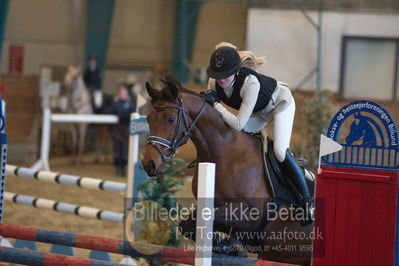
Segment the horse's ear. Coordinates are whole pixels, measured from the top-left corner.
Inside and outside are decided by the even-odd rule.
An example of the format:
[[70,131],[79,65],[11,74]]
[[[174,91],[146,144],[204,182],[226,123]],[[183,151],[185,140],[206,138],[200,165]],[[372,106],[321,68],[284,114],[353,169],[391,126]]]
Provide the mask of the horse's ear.
[[158,91],[152,87],[149,83],[150,82],[146,82],[146,89],[149,96],[150,96],[154,101],[157,95]]
[[170,92],[173,98],[176,100],[180,97],[181,87],[182,89],[181,83],[170,75],[166,75],[165,78],[165,80],[168,86]]

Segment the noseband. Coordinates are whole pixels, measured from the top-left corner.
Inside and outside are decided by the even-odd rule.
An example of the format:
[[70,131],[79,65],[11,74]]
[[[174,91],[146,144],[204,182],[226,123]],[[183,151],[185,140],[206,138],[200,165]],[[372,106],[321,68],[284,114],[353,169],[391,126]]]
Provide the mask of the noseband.
[[[179,97],[178,101],[180,106],[153,106],[153,108],[172,108],[178,110],[177,125],[175,129],[173,137],[171,141],[165,139],[157,136],[149,136],[147,140],[147,144],[151,144],[160,154],[163,161],[166,161],[174,157],[176,153],[176,149],[183,144],[187,143],[190,134],[192,130],[202,114],[205,107],[206,102],[204,100],[202,106],[194,120],[189,127],[186,121],[185,109],[183,103],[182,97]],[[185,130],[180,138],[178,138],[178,134],[181,124],[180,119],[182,117],[184,124]],[[163,152],[159,146],[160,145],[167,147]],[[170,151],[169,155],[165,154],[166,151]]]

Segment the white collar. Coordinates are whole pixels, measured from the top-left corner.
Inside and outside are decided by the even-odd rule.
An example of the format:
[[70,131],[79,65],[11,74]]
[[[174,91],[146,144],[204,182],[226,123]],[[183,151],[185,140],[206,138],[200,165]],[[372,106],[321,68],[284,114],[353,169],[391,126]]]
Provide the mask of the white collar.
[[235,78],[230,84],[226,86],[226,89],[232,89],[234,85],[235,81]]

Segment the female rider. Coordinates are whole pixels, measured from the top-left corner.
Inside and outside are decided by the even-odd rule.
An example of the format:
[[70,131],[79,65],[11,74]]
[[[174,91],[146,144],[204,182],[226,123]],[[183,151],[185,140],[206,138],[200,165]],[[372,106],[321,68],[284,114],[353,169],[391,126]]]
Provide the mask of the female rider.
[[[289,151],[289,147],[295,112],[295,102],[290,90],[287,85],[272,78],[259,73],[255,71],[256,67],[264,63],[265,59],[255,56],[251,51],[240,51],[233,45],[229,43],[220,43],[216,48],[211,57],[207,72],[209,77],[208,87],[208,91],[202,94],[206,101],[214,107],[228,125],[239,131],[242,130],[249,132],[258,132],[264,128],[268,123],[273,122],[273,135],[274,141],[273,145],[275,156],[282,165],[285,175],[289,178],[296,188],[300,195],[300,202],[303,207],[311,203],[312,200],[308,190],[303,172],[296,160]],[[227,110],[219,101],[221,101],[227,105],[239,111],[236,115]]]

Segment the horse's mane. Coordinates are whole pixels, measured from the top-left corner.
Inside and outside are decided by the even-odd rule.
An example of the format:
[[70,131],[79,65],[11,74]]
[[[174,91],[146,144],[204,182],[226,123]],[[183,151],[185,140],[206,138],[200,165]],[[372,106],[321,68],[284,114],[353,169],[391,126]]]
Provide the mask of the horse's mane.
[[[180,94],[188,94],[198,98],[199,99],[201,98],[199,94],[192,90],[183,87],[180,82],[175,79],[172,76],[168,75],[163,79],[161,79],[164,85],[161,90],[157,94],[156,99],[151,100],[153,105],[156,100],[161,100],[173,103],[178,104],[175,97],[171,94],[170,87],[175,86],[178,90]],[[216,122],[224,129],[230,131],[234,131],[236,130],[227,125],[217,111],[212,107],[206,103],[206,113]],[[238,134],[243,134],[251,138],[259,139],[258,134],[250,134],[241,130]]]
[[[197,100],[202,100],[202,99],[199,94],[192,90],[183,87],[179,81],[178,81],[170,75],[166,75],[163,79],[161,79],[163,86],[161,90],[157,93],[155,98],[152,99],[152,104],[154,104],[156,100],[157,101],[164,101],[176,104],[180,104],[177,101],[176,96],[171,92],[172,88],[176,88],[180,97],[184,94],[189,94],[199,99]],[[207,112],[210,115],[216,120],[219,120],[221,123],[226,125],[223,120],[217,112],[207,103],[205,103]]]
[[197,96],[199,97],[199,94],[191,90],[185,88],[181,85],[179,81],[178,81],[170,75],[166,75],[165,78],[161,79],[161,80],[164,85],[160,91],[157,94],[156,98],[152,100],[152,104],[153,103],[157,100],[163,100],[168,102],[175,103],[177,104],[176,99],[176,97],[171,93],[170,89],[171,87],[175,87],[178,89],[179,93],[185,93]]

